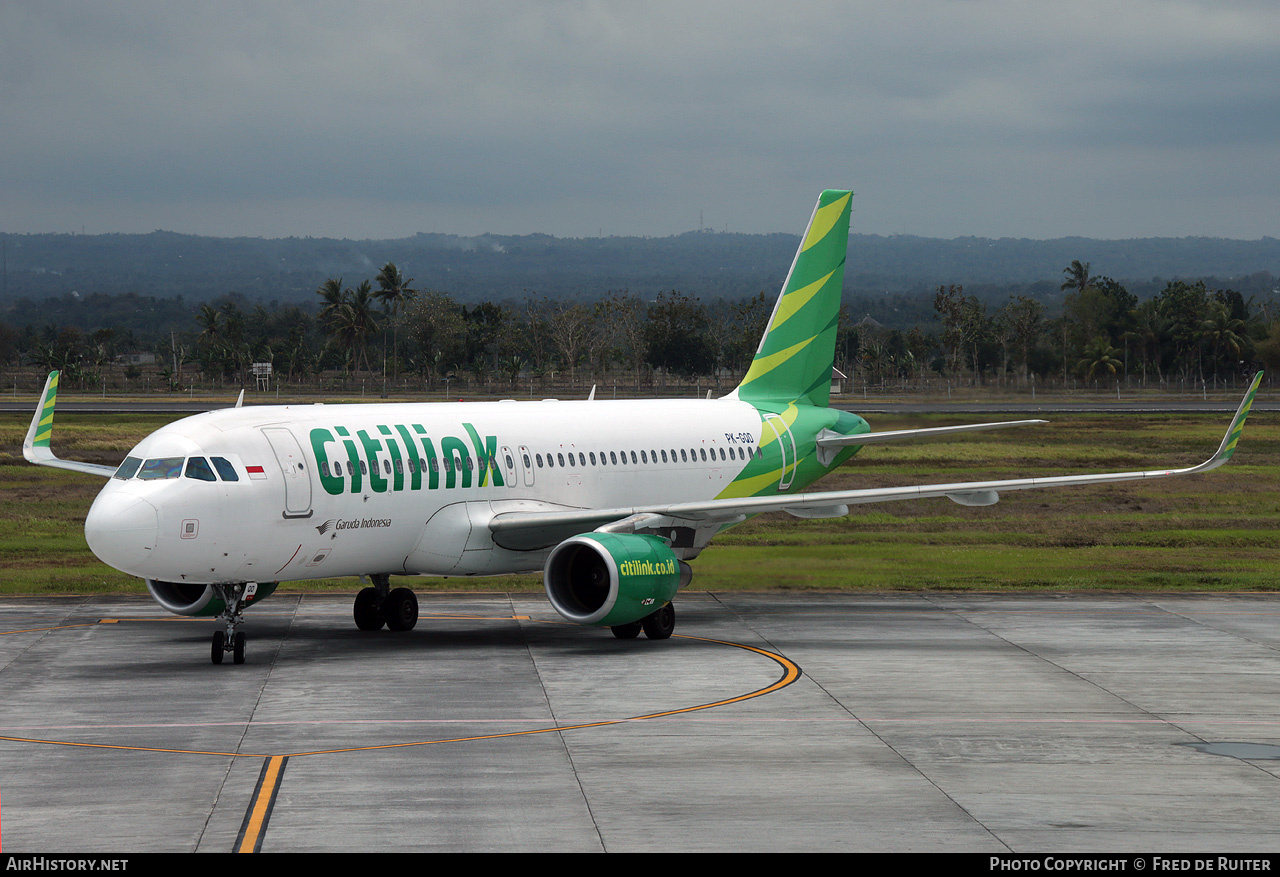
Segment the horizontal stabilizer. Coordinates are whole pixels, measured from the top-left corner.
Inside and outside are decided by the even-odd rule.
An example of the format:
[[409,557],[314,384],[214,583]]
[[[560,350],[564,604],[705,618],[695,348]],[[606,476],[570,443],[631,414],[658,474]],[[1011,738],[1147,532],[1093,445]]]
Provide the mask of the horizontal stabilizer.
[[833,447],[862,446],[896,441],[928,439],[966,432],[976,432],[1047,423],[1049,421],[1034,419],[906,430],[901,430],[867,433],[856,435],[842,435],[828,431],[818,434],[817,443],[820,447]]
[[900,430],[846,435],[823,429],[816,437],[818,461],[823,465],[829,465],[842,448],[908,440],[920,440],[938,438],[960,433],[986,431],[1026,425],[1042,424],[1048,422],[1043,420],[1012,421],[906,430]]

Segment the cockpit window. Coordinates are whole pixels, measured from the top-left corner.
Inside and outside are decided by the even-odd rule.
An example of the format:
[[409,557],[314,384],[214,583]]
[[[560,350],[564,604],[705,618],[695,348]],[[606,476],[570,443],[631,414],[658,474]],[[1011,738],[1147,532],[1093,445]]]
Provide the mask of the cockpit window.
[[175,479],[182,474],[184,457],[173,457],[171,458],[157,458],[146,460],[142,465],[138,473],[137,478],[144,480]]
[[215,456],[211,458],[212,464],[223,481],[232,482],[238,481],[238,475],[233,465],[227,459]]
[[142,464],[142,460],[131,456],[127,456],[115,473],[114,477],[124,480],[132,478]]
[[204,481],[213,482],[217,480],[215,475],[207,460],[202,457],[190,457],[187,462],[185,472],[185,476],[192,479]]

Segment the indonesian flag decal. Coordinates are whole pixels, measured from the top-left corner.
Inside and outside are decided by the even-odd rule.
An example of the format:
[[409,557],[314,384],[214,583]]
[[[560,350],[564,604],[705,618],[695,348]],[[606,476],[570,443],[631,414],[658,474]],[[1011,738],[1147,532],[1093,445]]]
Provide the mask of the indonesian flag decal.
[[259,480],[266,480],[267,477],[263,466],[259,465],[247,465],[246,469],[250,479]]

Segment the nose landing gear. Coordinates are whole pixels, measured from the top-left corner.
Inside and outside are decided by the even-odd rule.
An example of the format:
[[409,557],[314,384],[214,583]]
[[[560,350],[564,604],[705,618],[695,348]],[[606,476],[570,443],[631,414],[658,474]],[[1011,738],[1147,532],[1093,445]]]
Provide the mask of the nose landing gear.
[[224,630],[215,631],[212,638],[211,649],[211,661],[215,664],[222,664],[227,653],[231,653],[234,664],[244,664],[246,635],[237,629],[243,620],[243,609],[246,596],[251,596],[256,585],[252,583],[238,583],[236,584],[216,584],[211,586],[217,596],[223,602],[224,607],[217,617],[225,626]]

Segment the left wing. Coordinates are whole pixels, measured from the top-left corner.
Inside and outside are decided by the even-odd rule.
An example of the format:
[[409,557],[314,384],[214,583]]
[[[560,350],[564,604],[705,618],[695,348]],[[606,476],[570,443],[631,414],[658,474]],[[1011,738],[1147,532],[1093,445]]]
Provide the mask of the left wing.
[[496,544],[523,551],[554,544],[569,536],[599,528],[615,532],[657,529],[681,522],[714,524],[741,522],[746,516],[773,511],[785,511],[800,517],[834,517],[849,514],[849,505],[944,496],[962,505],[979,506],[997,503],[999,492],[1152,479],[1206,472],[1225,464],[1232,457],[1263,375],[1259,373],[1251,384],[1215,454],[1198,466],[1176,469],[896,487],[722,499],[627,508],[504,512],[496,515],[488,523]]
[[41,399],[28,429],[23,445],[23,454],[26,460],[35,464],[72,470],[109,479],[116,471],[117,467],[60,459],[52,452],[50,444],[59,376],[59,371],[51,371],[47,379]]

